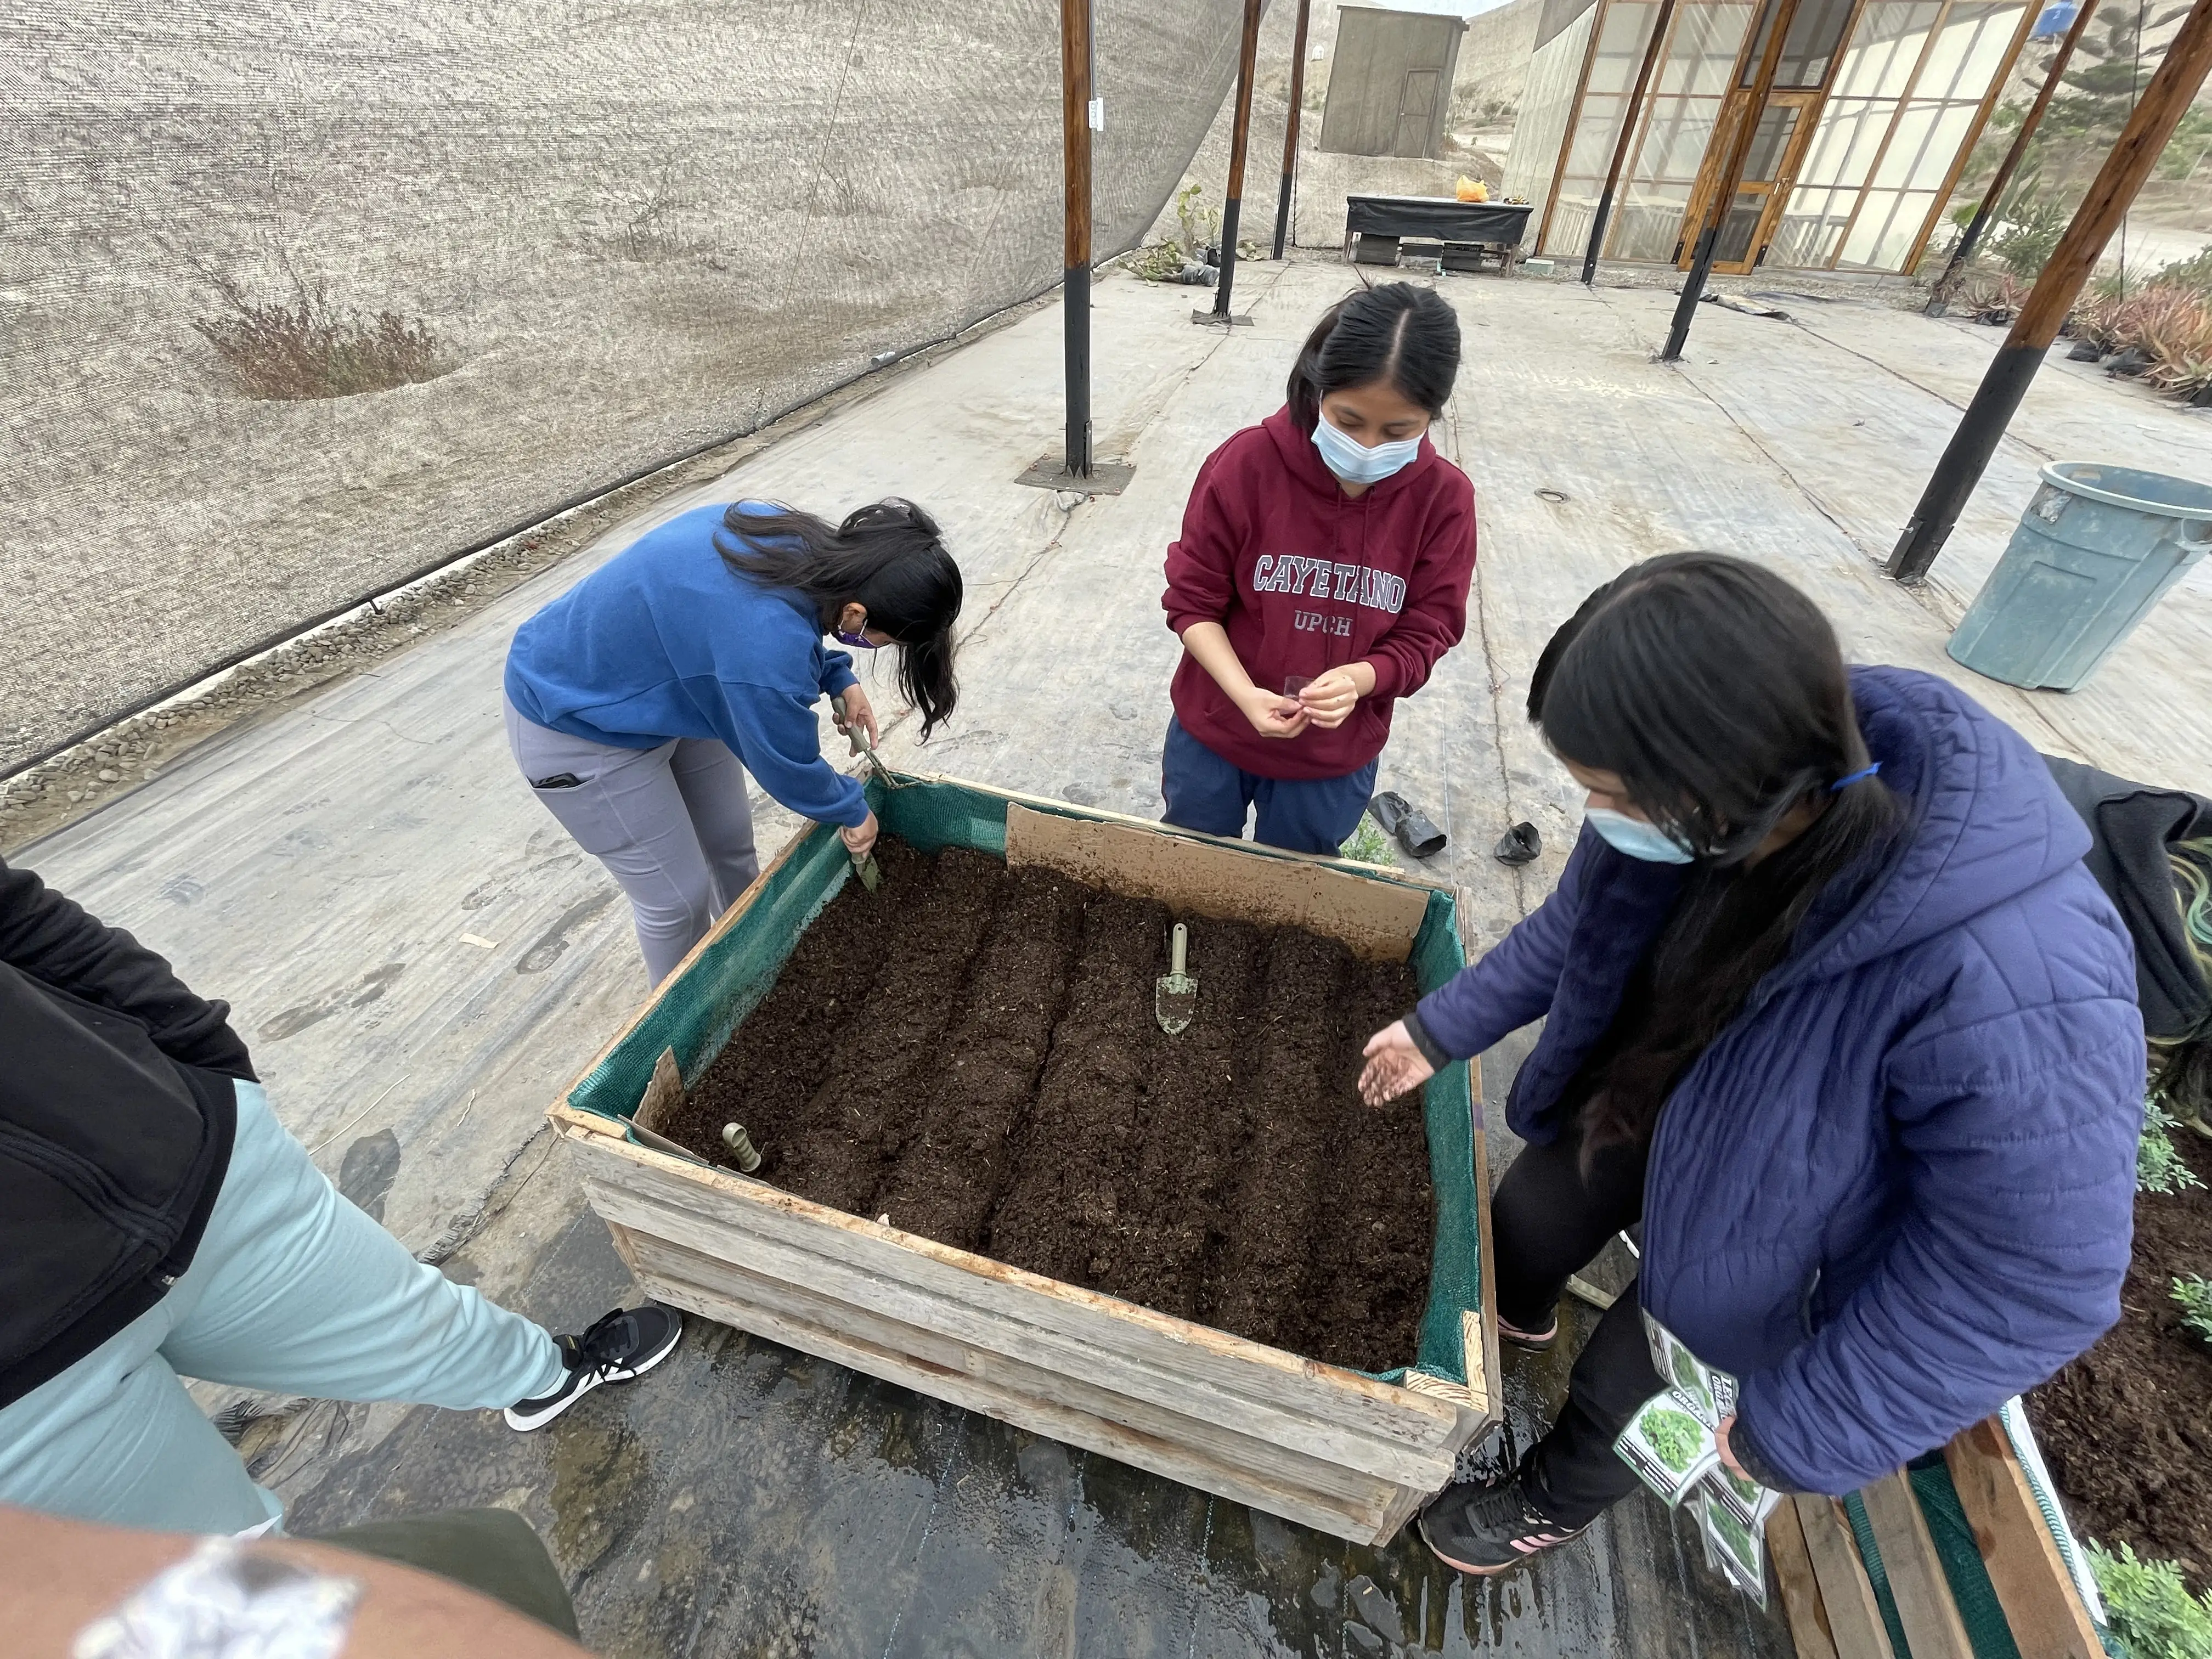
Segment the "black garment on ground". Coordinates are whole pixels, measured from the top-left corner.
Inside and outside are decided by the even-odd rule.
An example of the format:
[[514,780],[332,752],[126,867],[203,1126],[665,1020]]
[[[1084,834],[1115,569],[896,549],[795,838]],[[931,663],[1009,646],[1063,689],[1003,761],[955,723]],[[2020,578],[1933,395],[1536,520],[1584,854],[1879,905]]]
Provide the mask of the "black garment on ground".
[[84,1357],[155,1304],[190,1264],[228,1166],[235,1123],[234,1079],[253,1078],[246,1048],[228,1024],[228,1006],[194,996],[162,958],[44,886],[33,872],[0,867],[0,1407],[5,1406]]
[[2094,843],[2083,862],[2119,911],[2135,943],[2139,997],[2146,1032],[2151,1038],[2172,1041],[2197,1036],[2212,1017],[2212,987],[2188,937],[2168,854],[2171,843],[2212,837],[2212,801],[2185,791],[2132,782],[2072,761],[2046,755],[2043,757],[2058,787],[2090,830]]

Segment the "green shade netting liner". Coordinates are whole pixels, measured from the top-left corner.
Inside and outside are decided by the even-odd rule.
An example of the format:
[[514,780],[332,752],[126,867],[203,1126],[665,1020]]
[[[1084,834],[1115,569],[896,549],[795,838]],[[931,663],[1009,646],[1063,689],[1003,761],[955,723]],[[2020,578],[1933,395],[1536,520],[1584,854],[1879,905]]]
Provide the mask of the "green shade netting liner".
[[[636,1109],[661,1050],[672,1048],[687,1085],[719,1054],[732,1033],[769,991],[799,936],[851,876],[851,864],[833,830],[817,825],[765,879],[763,889],[733,927],[706,945],[660,991],[629,1034],[569,1092],[570,1104],[613,1118],[627,1120]],[[1436,1227],[1429,1296],[1413,1368],[1455,1383],[1465,1384],[1462,1315],[1480,1308],[1479,1223],[1468,1071],[1462,1061],[1441,1073],[1425,1087],[1424,1106],[1436,1206]],[[884,829],[927,853],[957,846],[1005,858],[1007,798],[987,790],[919,779],[891,790],[875,779],[866,791]],[[1409,962],[1422,993],[1434,989],[1465,966],[1452,895],[1431,890]],[[1103,821],[1106,816],[1055,803],[1024,799],[1031,809],[1083,821]],[[1245,849],[1253,858],[1285,857],[1256,845]],[[1375,1374],[1382,1381],[1402,1382],[1406,1368]]]

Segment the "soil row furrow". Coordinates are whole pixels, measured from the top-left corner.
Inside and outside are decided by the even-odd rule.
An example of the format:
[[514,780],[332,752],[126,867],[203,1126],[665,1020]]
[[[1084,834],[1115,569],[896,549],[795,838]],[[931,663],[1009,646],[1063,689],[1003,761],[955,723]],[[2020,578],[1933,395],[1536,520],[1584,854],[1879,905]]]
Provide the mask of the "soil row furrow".
[[939,1056],[923,1075],[912,1117],[913,1134],[865,1206],[891,1217],[892,1224],[961,1249],[975,1249],[1011,1170],[1011,1133],[1027,1113],[1065,1000],[1066,980],[1080,932],[1086,894],[1071,884],[1026,869],[1011,874],[1008,901],[999,910],[969,973],[960,1018],[948,1028]]
[[1266,1082],[1246,1095],[1250,1110],[1238,1181],[1224,1202],[1225,1238],[1204,1313],[1209,1322],[1281,1346],[1285,1322],[1304,1322],[1297,1316],[1319,1217],[1321,1180],[1333,1148],[1320,1109],[1332,1071],[1333,1031],[1328,1019],[1348,958],[1342,948],[1308,933],[1278,929],[1265,965],[1265,1017],[1255,1036],[1261,1055],[1255,1073]]

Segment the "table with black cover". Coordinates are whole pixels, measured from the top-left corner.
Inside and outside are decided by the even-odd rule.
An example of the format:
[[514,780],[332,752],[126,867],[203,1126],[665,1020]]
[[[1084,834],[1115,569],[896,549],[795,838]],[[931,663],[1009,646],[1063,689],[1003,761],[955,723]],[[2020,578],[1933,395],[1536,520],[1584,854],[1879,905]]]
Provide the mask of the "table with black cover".
[[1501,269],[1510,271],[1521,257],[1531,204],[1494,202],[1468,203],[1449,198],[1348,195],[1346,251],[1358,263],[1395,264],[1398,242],[1407,238],[1443,243],[1447,267],[1452,266],[1454,251],[1494,258]]

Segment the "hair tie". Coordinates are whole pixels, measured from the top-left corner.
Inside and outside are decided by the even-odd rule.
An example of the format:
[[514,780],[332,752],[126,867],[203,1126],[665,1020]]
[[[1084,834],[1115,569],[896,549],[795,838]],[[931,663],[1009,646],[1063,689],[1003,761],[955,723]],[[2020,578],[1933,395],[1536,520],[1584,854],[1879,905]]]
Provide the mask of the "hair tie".
[[1829,793],[1838,793],[1850,785],[1875,776],[1881,769],[1881,763],[1877,760],[1862,769],[1841,778],[1830,786]]

